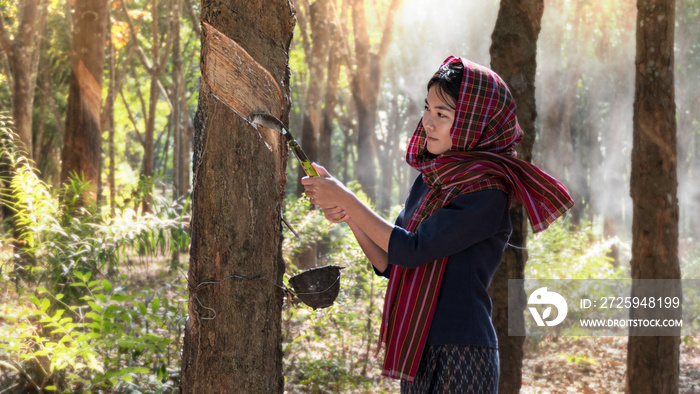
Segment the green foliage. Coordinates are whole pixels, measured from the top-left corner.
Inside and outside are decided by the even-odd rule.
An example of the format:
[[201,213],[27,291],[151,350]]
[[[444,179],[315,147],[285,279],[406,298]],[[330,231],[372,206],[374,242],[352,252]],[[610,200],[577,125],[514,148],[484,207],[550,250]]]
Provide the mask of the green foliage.
[[[129,253],[136,251],[142,254],[164,254],[169,250],[180,251],[190,242],[187,227],[183,222],[185,209],[176,202],[169,204],[163,197],[154,197],[154,214],[136,215],[134,211],[126,210],[113,219],[103,217],[100,204],[95,204],[94,200],[86,199],[92,187],[88,182],[76,176],[71,177],[68,183],[54,194],[50,187],[38,178],[29,163],[10,147],[11,162],[17,164],[8,186],[0,195],[2,202],[12,207],[14,214],[15,242],[20,245],[22,264],[17,265],[24,273],[24,277],[37,284],[46,282],[53,293],[59,293],[78,298],[81,294],[70,290],[69,284],[74,282],[73,272],[86,271],[94,274],[108,270],[113,273],[118,270],[118,262],[125,259]],[[7,141],[12,141],[12,134],[4,133]]]
[[[307,392],[377,392],[395,390],[394,382],[380,377],[380,359],[374,356],[377,347],[382,303],[387,281],[377,276],[346,225],[329,223],[318,210],[311,210],[307,198],[302,198],[287,202],[286,216],[297,229],[302,241],[292,238],[285,240],[285,258],[294,261],[294,255],[305,243],[318,242],[317,265],[339,265],[346,268],[341,271],[341,290],[333,306],[325,309],[313,310],[304,304],[288,303],[283,318],[284,341],[283,346],[286,389],[292,392],[297,389]],[[287,275],[293,275],[300,270],[288,265]]]
[[527,248],[528,260],[525,272],[525,278],[540,279],[612,279],[629,278],[628,258],[623,258],[621,264],[614,262],[610,256],[611,250],[615,247],[619,248],[625,256],[629,254],[628,247],[616,237],[607,238],[602,236],[602,224],[594,221],[582,221],[578,229],[572,229],[569,219],[560,219],[551,225],[547,230],[535,235],[530,235]]
[[120,392],[161,392],[175,389],[177,382],[170,373],[179,370],[179,348],[186,311],[184,282],[167,280],[158,293],[148,290],[126,292],[128,277],[119,274],[124,262],[137,254],[153,258],[186,249],[189,239],[186,213],[187,201],[168,202],[162,195],[151,198],[152,214],[138,215],[132,210],[122,210],[116,218],[105,217],[103,207],[90,199],[92,185],[75,176],[62,188],[55,190],[37,177],[31,164],[18,153],[13,134],[6,128],[0,128],[0,142],[9,171],[3,174],[0,202],[12,208],[14,215],[0,244],[0,249],[14,250],[13,255],[1,250],[14,263],[1,265],[0,285],[6,290],[10,281],[15,281],[17,299],[13,302],[3,299],[0,303],[0,389],[72,392],[113,391]]
[[[146,291],[129,294],[122,293],[106,279],[91,280],[90,273],[74,272],[78,280],[70,285],[84,289],[87,295],[74,305],[64,304],[62,294],[53,295],[42,287],[37,288],[37,295],[28,296],[32,306],[20,306],[1,317],[11,325],[0,325],[0,368],[4,367],[13,372],[0,379],[0,388],[6,388],[12,384],[65,392],[87,392],[102,390],[121,392],[162,392],[174,389],[176,382],[169,376],[179,357],[179,341],[185,314],[184,301],[164,293],[156,295]],[[178,284],[173,290],[179,294],[184,294],[184,284]],[[12,306],[0,304],[3,310],[9,310]]]

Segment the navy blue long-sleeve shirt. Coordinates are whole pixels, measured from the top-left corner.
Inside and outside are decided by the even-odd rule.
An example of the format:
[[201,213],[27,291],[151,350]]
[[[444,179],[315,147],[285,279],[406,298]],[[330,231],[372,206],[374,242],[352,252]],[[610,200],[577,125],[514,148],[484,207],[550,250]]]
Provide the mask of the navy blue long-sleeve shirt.
[[388,255],[389,267],[380,275],[389,277],[392,265],[415,268],[445,256],[449,256],[427,342],[432,345],[447,344],[464,344],[479,345],[497,348],[497,338],[491,320],[492,303],[487,291],[489,285],[499,263],[512,230],[508,208],[508,196],[500,190],[486,190],[459,195],[448,204],[435,212],[411,233],[404,229],[422,199],[430,190],[419,174],[411,189],[404,208],[399,215],[389,241]]

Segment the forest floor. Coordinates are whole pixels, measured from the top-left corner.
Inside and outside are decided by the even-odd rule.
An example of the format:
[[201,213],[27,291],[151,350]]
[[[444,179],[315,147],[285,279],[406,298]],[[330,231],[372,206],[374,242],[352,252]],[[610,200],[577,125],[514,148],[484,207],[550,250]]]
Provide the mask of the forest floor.
[[[620,393],[624,392],[627,350],[627,337],[548,337],[541,342],[535,345],[531,338],[527,338],[526,344],[521,393]],[[679,393],[700,393],[700,337],[689,337],[680,344],[680,362]]]
[[[624,393],[627,350],[627,337],[546,337],[537,342],[534,338],[528,337],[525,342],[525,354],[521,393]],[[186,274],[186,265],[176,273],[170,273],[158,262],[138,262],[131,269],[127,269],[127,276],[131,279],[130,290],[149,288],[156,293],[162,288],[170,292],[174,290],[165,284],[182,280]],[[680,393],[700,393],[700,337],[686,337],[680,343],[680,375],[679,379]],[[369,392],[381,393],[398,391],[398,382],[379,377],[379,360],[373,360],[367,372],[373,384]],[[337,338],[316,338],[322,347],[334,348]],[[302,386],[291,384],[285,388],[288,393],[309,392]],[[173,299],[186,299],[186,294],[172,294]],[[176,344],[182,346],[181,338],[174,338]],[[8,301],[13,297],[1,297],[0,301],[4,298]]]

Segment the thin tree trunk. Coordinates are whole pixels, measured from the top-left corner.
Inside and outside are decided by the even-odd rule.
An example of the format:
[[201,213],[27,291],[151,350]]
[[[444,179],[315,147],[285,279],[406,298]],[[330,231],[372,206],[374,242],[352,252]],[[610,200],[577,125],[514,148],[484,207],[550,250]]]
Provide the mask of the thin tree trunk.
[[[321,110],[322,88],[325,78],[325,70],[331,42],[331,24],[329,20],[330,2],[326,0],[318,0],[309,5],[308,1],[304,1],[305,5],[304,10],[308,19],[312,40],[309,40],[309,36],[305,30],[302,34],[305,40],[304,46],[306,62],[309,70],[309,77],[305,97],[305,103],[301,133],[301,142],[306,153],[310,160],[314,162],[318,161],[318,143],[321,126]],[[304,186],[298,181],[297,186],[297,195],[302,195]],[[299,179],[307,175],[299,165],[298,175]],[[300,23],[300,28],[304,29],[305,25]]]
[[[215,99],[203,83],[195,123],[192,229],[188,282],[189,298],[189,319],[184,341],[181,392],[192,393],[226,392],[241,393],[274,393],[283,391],[281,340],[282,277],[284,270],[281,247],[282,237],[280,222],[285,180],[286,146],[278,132],[266,136],[270,147],[261,142],[257,132],[225,105]],[[288,1],[252,0],[228,2],[225,7],[213,0],[203,0],[201,19],[235,41],[272,74],[285,94],[289,98],[288,54],[294,26],[293,9]],[[281,121],[286,122],[290,103],[285,103],[285,115]],[[208,37],[203,31],[202,42],[206,44]]]
[[376,136],[375,129],[377,121],[377,104],[383,70],[382,62],[387,54],[392,38],[392,32],[394,21],[394,15],[399,5],[402,0],[392,0],[386,12],[381,40],[377,48],[373,52],[370,41],[364,0],[351,0],[353,30],[355,38],[355,56],[356,70],[351,77],[351,85],[352,97],[356,108],[358,124],[357,129],[357,146],[358,156],[355,165],[355,175],[363,190],[371,201],[376,202]]
[[[182,59],[180,39],[180,28],[181,0],[174,0],[172,3],[171,28],[170,30],[174,37],[172,54],[173,74],[173,84],[171,101],[173,104],[172,110],[173,134],[173,161],[172,170],[173,192],[173,198],[177,199],[184,196],[187,190],[187,185],[181,184],[182,176],[181,172],[185,171],[182,161],[183,129],[183,123],[186,119],[181,119],[181,99],[184,95],[184,76],[182,68]],[[180,250],[173,250],[171,258],[171,270],[178,268],[180,264]]]
[[[155,120],[157,103],[162,93],[165,100],[172,106],[159,78],[165,68],[174,38],[171,32],[167,33],[165,43],[162,48],[161,36],[162,32],[158,23],[158,0],[151,0],[151,11],[153,15],[151,26],[151,53],[152,59],[148,59],[137,37],[137,32],[132,22],[124,0],[120,0],[124,16],[129,26],[130,36],[136,46],[136,51],[142,64],[150,75],[149,105],[146,109],[142,99],[143,116],[146,120],[144,134],[141,140],[144,148],[143,167],[142,175],[147,179],[152,178],[154,174],[154,148]],[[144,213],[150,212],[150,189],[141,202]],[[138,95],[142,94],[139,89]]]
[[193,125],[190,122],[190,117],[187,105],[187,99],[184,94],[181,98],[181,111],[183,115],[183,132],[180,151],[181,158],[179,164],[181,168],[180,171],[180,185],[183,185],[183,195],[187,195],[190,190],[190,180],[189,176],[190,172],[190,158],[191,142],[194,131]]
[[10,33],[5,25],[4,19],[0,14],[0,44],[8,59],[13,84],[11,89],[13,106],[13,117],[14,129],[21,143],[20,149],[28,158],[32,158],[33,150],[32,127],[32,113],[37,74],[36,73],[40,48],[40,35],[44,28],[46,22],[47,2],[40,0],[23,0],[19,2],[17,16],[18,22],[15,34]]
[[62,157],[61,183],[65,183],[73,173],[82,176],[95,187],[99,179],[99,164],[101,152],[101,124],[100,120],[106,25],[109,14],[108,7],[108,0],[78,0],[75,4],[75,18],[72,42],[70,87],[66,118],[66,132]]
[[111,22],[110,20],[109,61],[109,66],[108,64],[110,82],[109,83],[107,99],[105,105],[106,114],[104,116],[105,120],[103,123],[108,130],[108,144],[109,166],[108,179],[109,193],[110,217],[115,217],[116,213],[116,166],[115,161],[116,157],[115,136],[115,122],[114,105],[116,98],[116,51],[113,40],[111,36]]
[[[401,125],[401,117],[398,100],[400,92],[394,91],[391,92],[387,110],[388,116],[387,126],[380,145],[383,149],[377,151],[381,173],[378,192],[377,207],[378,211],[386,215],[390,212],[393,186],[395,157],[395,137],[399,132]],[[394,75],[390,76],[392,86],[398,86],[395,79]]]
[[[333,126],[333,122],[335,115],[335,108],[337,104],[337,87],[340,74],[342,43],[340,40],[340,26],[333,25],[331,30],[331,42],[329,50],[326,84],[326,89],[322,112],[322,122],[319,140],[319,162],[324,166],[332,173],[335,173],[332,167],[332,143],[331,145]],[[331,15],[335,15],[335,9],[331,9]]]
[[[492,44],[490,50],[492,69],[500,75],[509,87],[517,104],[518,121],[524,132],[524,137],[518,148],[518,157],[531,162],[535,135],[534,123],[536,118],[535,94],[535,85],[537,40],[541,27],[541,20],[544,9],[543,0],[502,0],[492,38]],[[508,247],[493,279],[489,290],[493,299],[493,307],[492,318],[498,335],[501,371],[499,385],[499,393],[518,393],[521,387],[522,375],[523,345],[524,337],[508,336],[508,325],[515,327],[524,325],[524,318],[521,312],[517,322],[508,322],[508,279],[523,279],[527,256],[525,252],[527,233],[527,221],[521,204],[516,204],[510,212],[513,229],[509,242],[512,246]],[[510,301],[515,307],[525,310],[525,295],[523,290],[515,297],[511,296]]]
[[173,156],[172,177],[174,193],[175,198],[183,196],[187,187],[180,185],[181,178],[180,173],[182,169],[181,165],[182,151],[182,127],[180,99],[184,94],[181,47],[180,40],[180,24],[181,4],[181,0],[174,0],[171,20],[171,33],[174,37],[172,56],[172,65],[173,84],[171,101],[173,104],[172,112],[173,130]]
[[371,201],[376,202],[376,159],[375,155],[376,149],[375,132],[374,128],[376,123],[376,95],[372,95],[373,85],[371,67],[371,50],[366,17],[365,0],[352,0],[352,21],[355,38],[355,56],[357,68],[351,82],[351,89],[357,113],[358,125],[357,145],[358,159],[355,165],[355,176],[365,193]]
[[[674,81],[674,48],[675,0],[638,0],[635,90],[633,125],[633,140],[631,182],[631,195],[633,202],[632,247],[631,272],[633,279],[680,279],[680,269],[678,257],[678,229],[679,211],[677,195],[677,147]],[[627,362],[627,388],[630,393],[677,393],[679,389],[679,336],[636,336],[630,331]],[[632,288],[632,295],[639,295],[640,287],[636,281]],[[670,293],[663,296],[679,296]]]

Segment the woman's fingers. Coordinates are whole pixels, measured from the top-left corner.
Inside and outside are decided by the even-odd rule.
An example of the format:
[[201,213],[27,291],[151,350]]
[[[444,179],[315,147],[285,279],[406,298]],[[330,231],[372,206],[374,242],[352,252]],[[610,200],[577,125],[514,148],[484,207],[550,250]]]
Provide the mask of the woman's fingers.
[[324,215],[326,219],[330,221],[336,223],[346,222],[349,218],[346,212],[342,208],[336,207],[327,208],[323,209]]
[[316,163],[312,163],[312,165],[316,170],[321,177],[331,177],[330,173],[322,166]]
[[305,189],[305,194],[310,200],[312,204],[317,205],[323,208],[330,207],[343,206],[342,202],[349,192],[341,182],[331,176],[329,172],[322,166],[312,162],[314,167],[320,175],[319,177],[304,177],[301,181]]

